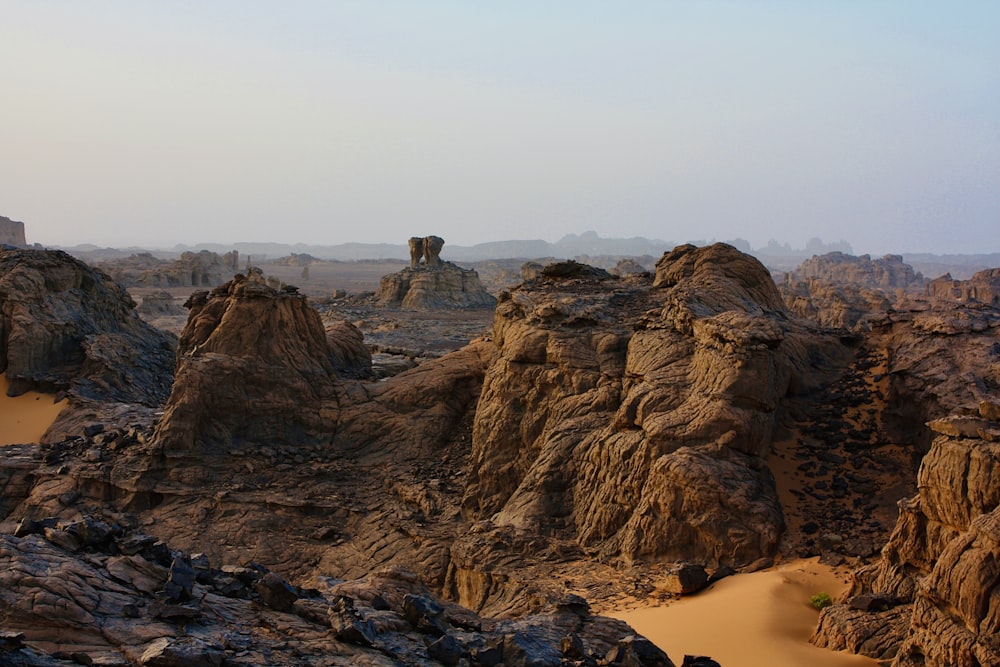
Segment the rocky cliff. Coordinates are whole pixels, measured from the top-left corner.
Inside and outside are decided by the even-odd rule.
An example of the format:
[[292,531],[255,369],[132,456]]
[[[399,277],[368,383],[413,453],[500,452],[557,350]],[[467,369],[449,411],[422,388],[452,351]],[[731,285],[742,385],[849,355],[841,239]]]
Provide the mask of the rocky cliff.
[[137,317],[134,300],[105,274],[60,251],[13,250],[0,252],[0,372],[5,372],[12,390],[69,391],[81,398],[158,406],[169,395],[175,343],[172,337],[149,326]]
[[790,329],[781,298],[763,265],[723,243],[705,248],[682,246],[665,255],[657,265],[655,279],[640,276],[611,282],[607,273],[557,271],[501,295],[493,330],[498,357],[487,373],[475,420],[472,468],[464,505],[467,516],[546,535],[570,537],[604,558],[638,561],[693,559],[707,565],[741,566],[774,552],[784,523],[771,476],[764,463],[777,402],[786,391],[793,365],[786,337]]
[[1000,306],[1000,268],[977,272],[968,280],[953,280],[949,273],[931,281],[928,286],[928,293],[934,298],[949,302],[978,303]]
[[16,247],[23,247],[27,245],[26,241],[24,223],[12,220],[0,215],[0,246],[6,245]]
[[[848,601],[825,610],[813,640],[817,645],[850,650],[893,662],[895,667],[977,667],[1000,664],[1000,615],[1000,455],[1000,404],[983,400],[974,414],[959,414],[928,424],[937,435],[919,470],[917,496],[900,503],[900,516],[895,530],[877,562],[856,572],[854,589]],[[1000,384],[1000,376],[991,378],[995,390]]]

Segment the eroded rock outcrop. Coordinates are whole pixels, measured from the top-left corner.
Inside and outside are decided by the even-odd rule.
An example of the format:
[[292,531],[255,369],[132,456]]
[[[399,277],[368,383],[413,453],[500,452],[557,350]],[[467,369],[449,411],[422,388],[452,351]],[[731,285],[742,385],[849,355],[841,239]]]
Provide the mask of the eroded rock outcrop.
[[239,252],[234,250],[223,255],[205,250],[197,252],[185,251],[179,258],[171,260],[157,258],[150,253],[139,253],[124,259],[108,260],[99,263],[99,267],[105,271],[116,281],[127,287],[212,287],[220,285],[239,271]]
[[655,277],[609,282],[611,275],[562,278],[559,271],[502,294],[493,329],[499,357],[489,369],[476,415],[472,472],[464,507],[468,514],[544,535],[570,536],[611,560],[694,560],[706,565],[745,565],[775,550],[782,528],[782,515],[763,456],[768,447],[774,411],[790,380],[793,353],[786,341],[794,328],[786,320],[780,295],[762,264],[729,246],[718,244],[704,248],[681,246],[659,260]]
[[4,216],[0,216],[0,246],[6,245],[16,247],[23,247],[27,245],[26,240],[24,223],[12,220]]
[[177,370],[172,392],[155,440],[165,456],[195,456],[226,452],[247,443],[268,443],[279,446],[328,441],[338,413],[338,390],[335,358],[318,314],[303,296],[292,290],[278,290],[241,275],[210,292],[196,292],[188,299],[189,319],[179,340]]
[[931,281],[928,285],[928,294],[933,298],[948,302],[973,303],[979,303],[1000,306],[1000,268],[994,268],[975,273],[969,280],[953,280],[950,273]]
[[50,392],[65,390],[80,398],[157,406],[167,399],[174,362],[175,339],[139,320],[134,302],[124,289],[103,273],[60,251],[34,250],[0,251],[0,372],[5,372],[13,392],[37,389]]
[[439,260],[437,264],[429,265],[421,264],[383,277],[376,295],[378,305],[385,307],[393,307],[411,310],[490,308],[495,306],[497,300],[484,289],[475,271],[463,268],[449,262]]
[[[919,495],[900,503],[900,516],[895,530],[877,562],[856,572],[851,602],[864,597],[878,597],[888,602],[875,610],[855,604],[838,605],[823,613],[813,641],[820,646],[846,648],[884,659],[894,658],[893,666],[966,667],[1000,664],[1000,617],[997,613],[1000,601],[1000,404],[984,400],[975,414],[956,415],[928,424],[937,435],[929,453],[923,458],[918,477]],[[1000,387],[1000,377],[993,377],[994,387]]]
[[887,255],[873,260],[869,255],[853,256],[838,251],[807,259],[795,270],[784,274],[778,284],[788,309],[798,316],[827,327],[851,329],[872,317],[876,317],[905,302],[908,296],[924,293],[926,280],[898,255]]

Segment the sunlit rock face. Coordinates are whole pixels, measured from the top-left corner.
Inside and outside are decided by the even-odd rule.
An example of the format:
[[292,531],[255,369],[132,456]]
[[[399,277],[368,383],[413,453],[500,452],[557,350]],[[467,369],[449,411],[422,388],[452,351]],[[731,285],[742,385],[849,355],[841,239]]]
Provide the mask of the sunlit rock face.
[[691,559],[712,565],[744,565],[774,552],[784,523],[771,476],[764,463],[777,405],[786,388],[801,350],[779,294],[766,269],[757,260],[722,243],[707,247],[682,246],[662,256],[654,278],[639,276],[622,279],[581,269],[552,271],[501,296],[493,328],[498,357],[487,373],[474,424],[474,461],[464,507],[467,515],[549,535],[570,536],[605,559],[626,561]]

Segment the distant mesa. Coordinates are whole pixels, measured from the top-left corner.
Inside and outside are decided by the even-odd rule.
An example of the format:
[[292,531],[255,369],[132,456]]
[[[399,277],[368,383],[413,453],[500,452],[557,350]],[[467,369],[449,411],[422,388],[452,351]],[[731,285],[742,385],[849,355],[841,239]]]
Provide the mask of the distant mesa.
[[410,310],[461,309],[494,308],[497,302],[495,297],[488,293],[481,283],[476,270],[464,269],[452,263],[440,259],[440,254],[445,242],[440,236],[410,237],[410,267],[383,277],[376,295],[378,305]]
[[4,216],[0,216],[0,246],[27,247],[24,224],[25,223],[12,220]]

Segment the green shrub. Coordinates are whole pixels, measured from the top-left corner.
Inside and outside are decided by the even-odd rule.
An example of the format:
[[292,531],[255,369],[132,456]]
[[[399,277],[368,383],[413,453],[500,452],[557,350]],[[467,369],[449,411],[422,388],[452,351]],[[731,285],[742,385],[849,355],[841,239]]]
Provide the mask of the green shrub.
[[820,592],[810,597],[809,602],[813,607],[819,610],[831,605],[833,601],[830,595],[826,592]]

